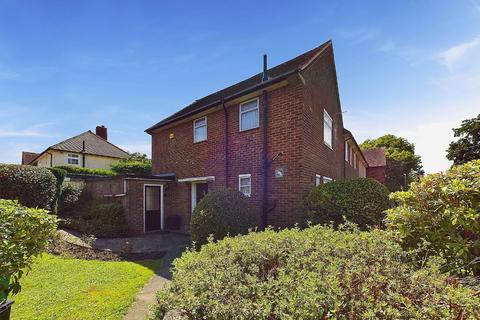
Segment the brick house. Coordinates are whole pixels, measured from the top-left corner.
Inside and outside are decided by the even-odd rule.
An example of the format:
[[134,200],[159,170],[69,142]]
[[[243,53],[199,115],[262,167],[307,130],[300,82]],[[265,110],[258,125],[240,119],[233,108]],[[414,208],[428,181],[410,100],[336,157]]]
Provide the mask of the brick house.
[[316,48],[270,69],[266,65],[266,56],[264,56],[264,69],[261,73],[196,101],[146,130],[152,140],[153,176],[174,176],[174,181],[169,182],[161,196],[162,210],[167,215],[181,215],[183,228],[187,230],[191,213],[200,199],[209,191],[225,187],[237,189],[249,197],[262,208],[264,224],[280,227],[291,226],[301,218],[304,196],[316,185],[333,180],[366,175],[367,163],[352,135],[343,125],[332,42],[328,41]]
[[368,164],[367,173],[367,177],[372,178],[385,185],[386,185],[387,181],[387,165],[386,152],[385,148],[376,148],[369,150],[363,150],[362,154],[363,153],[366,159]]

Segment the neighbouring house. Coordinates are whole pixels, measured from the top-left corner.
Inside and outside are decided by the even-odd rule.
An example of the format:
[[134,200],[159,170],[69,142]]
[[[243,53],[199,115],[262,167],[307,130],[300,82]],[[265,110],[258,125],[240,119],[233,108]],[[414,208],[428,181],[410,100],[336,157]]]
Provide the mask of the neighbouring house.
[[[136,217],[139,224],[135,229],[145,231],[164,228],[163,221],[170,216],[181,216],[183,229],[188,229],[190,217],[196,205],[208,191],[226,187],[239,190],[262,208],[263,224],[278,227],[291,226],[302,219],[302,207],[305,195],[315,186],[329,181],[367,175],[368,164],[353,136],[343,125],[332,42],[328,41],[318,47],[268,70],[265,55],[263,72],[245,80],[195,101],[171,116],[148,128],[146,132],[151,135],[153,175],[159,177],[168,177],[174,181],[163,181],[161,186],[143,185],[143,217]],[[154,219],[161,219],[154,229],[149,225]]]
[[366,150],[362,151],[368,164],[367,172],[367,176],[376,180],[385,185],[386,185],[387,181],[387,167],[386,152],[385,148],[374,148],[376,149]]
[[43,167],[51,167],[63,165],[71,165],[94,169],[102,168],[107,169],[113,164],[124,158],[128,158],[128,153],[108,141],[107,128],[104,126],[96,126],[96,134],[89,130],[78,135],[60,142],[47,148],[42,153],[22,152],[22,164]]

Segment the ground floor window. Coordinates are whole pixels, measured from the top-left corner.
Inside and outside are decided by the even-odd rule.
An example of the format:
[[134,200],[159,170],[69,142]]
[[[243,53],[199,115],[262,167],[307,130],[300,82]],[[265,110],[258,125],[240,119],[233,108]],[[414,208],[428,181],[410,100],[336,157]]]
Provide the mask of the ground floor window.
[[68,164],[78,165],[79,163],[79,155],[77,154],[70,154],[69,152],[67,159]]
[[323,183],[327,183],[333,181],[333,179],[329,177],[324,176],[323,179]]
[[320,185],[322,180],[321,181],[321,176],[318,174],[316,174],[315,177],[315,186],[319,186]]
[[239,191],[246,196],[249,197],[251,196],[251,175],[249,174],[243,174],[239,175]]

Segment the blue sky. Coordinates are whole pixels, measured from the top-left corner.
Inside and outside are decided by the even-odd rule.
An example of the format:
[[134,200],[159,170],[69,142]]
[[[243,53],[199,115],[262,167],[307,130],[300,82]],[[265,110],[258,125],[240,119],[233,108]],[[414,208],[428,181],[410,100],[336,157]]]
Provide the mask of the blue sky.
[[445,156],[445,150],[453,137],[451,128],[459,125],[462,119],[475,117],[480,111],[480,0],[424,1],[116,1],[40,1],[0,0],[0,162],[19,163],[22,150],[38,152],[59,141],[102,124],[108,127],[110,140],[130,151],[150,152],[150,138],[143,130],[194,100],[261,71],[262,53],[268,53],[270,66],[283,62],[329,39],[333,40],[345,125],[354,133],[358,142],[387,133],[402,135],[415,143],[427,172],[446,170],[450,165]]

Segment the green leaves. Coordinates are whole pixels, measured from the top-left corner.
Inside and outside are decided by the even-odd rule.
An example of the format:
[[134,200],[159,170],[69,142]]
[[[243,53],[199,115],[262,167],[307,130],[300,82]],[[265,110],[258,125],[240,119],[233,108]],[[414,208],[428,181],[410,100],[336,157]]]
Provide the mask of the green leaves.
[[357,224],[360,228],[365,229],[370,226],[381,226],[385,217],[384,211],[390,207],[389,194],[388,190],[382,185],[373,179],[356,178],[342,181],[335,181],[321,185],[311,190],[307,199],[307,203],[306,218],[313,223],[318,224],[329,224],[333,222],[335,226],[343,223],[349,221]]
[[474,295],[474,291],[450,282],[446,275],[440,273],[437,262],[429,261],[420,270],[410,263],[411,256],[391,239],[391,235],[383,231],[361,232],[357,230],[337,231],[319,225],[304,230],[296,229],[276,231],[252,232],[245,236],[228,237],[218,242],[206,244],[199,251],[189,250],[174,262],[173,282],[170,287],[159,292],[155,311],[156,319],[161,319],[168,310],[176,310],[187,319],[361,319],[473,319],[479,314],[480,302]]
[[480,159],[480,113],[476,118],[464,120],[460,128],[453,128],[455,138],[456,137],[460,137],[457,141],[451,142],[447,151],[447,159],[454,161],[455,165],[463,164],[476,159]]
[[7,200],[0,199],[0,302],[3,294],[13,291],[13,293],[17,293],[20,289],[19,280],[23,273],[24,268],[28,269],[32,262],[32,259],[42,251],[56,230],[57,224],[57,219],[54,215],[49,215],[47,210],[29,208],[19,205],[17,201]]
[[434,253],[447,260],[448,269],[460,274],[480,274],[480,264],[468,265],[471,261],[480,255],[480,159],[461,166],[454,166],[447,173],[429,175],[412,184],[409,192],[398,192],[391,195],[392,200],[399,205],[388,211],[388,227],[399,234],[405,247],[410,248],[415,248],[421,243],[429,243],[424,248],[422,255]]

